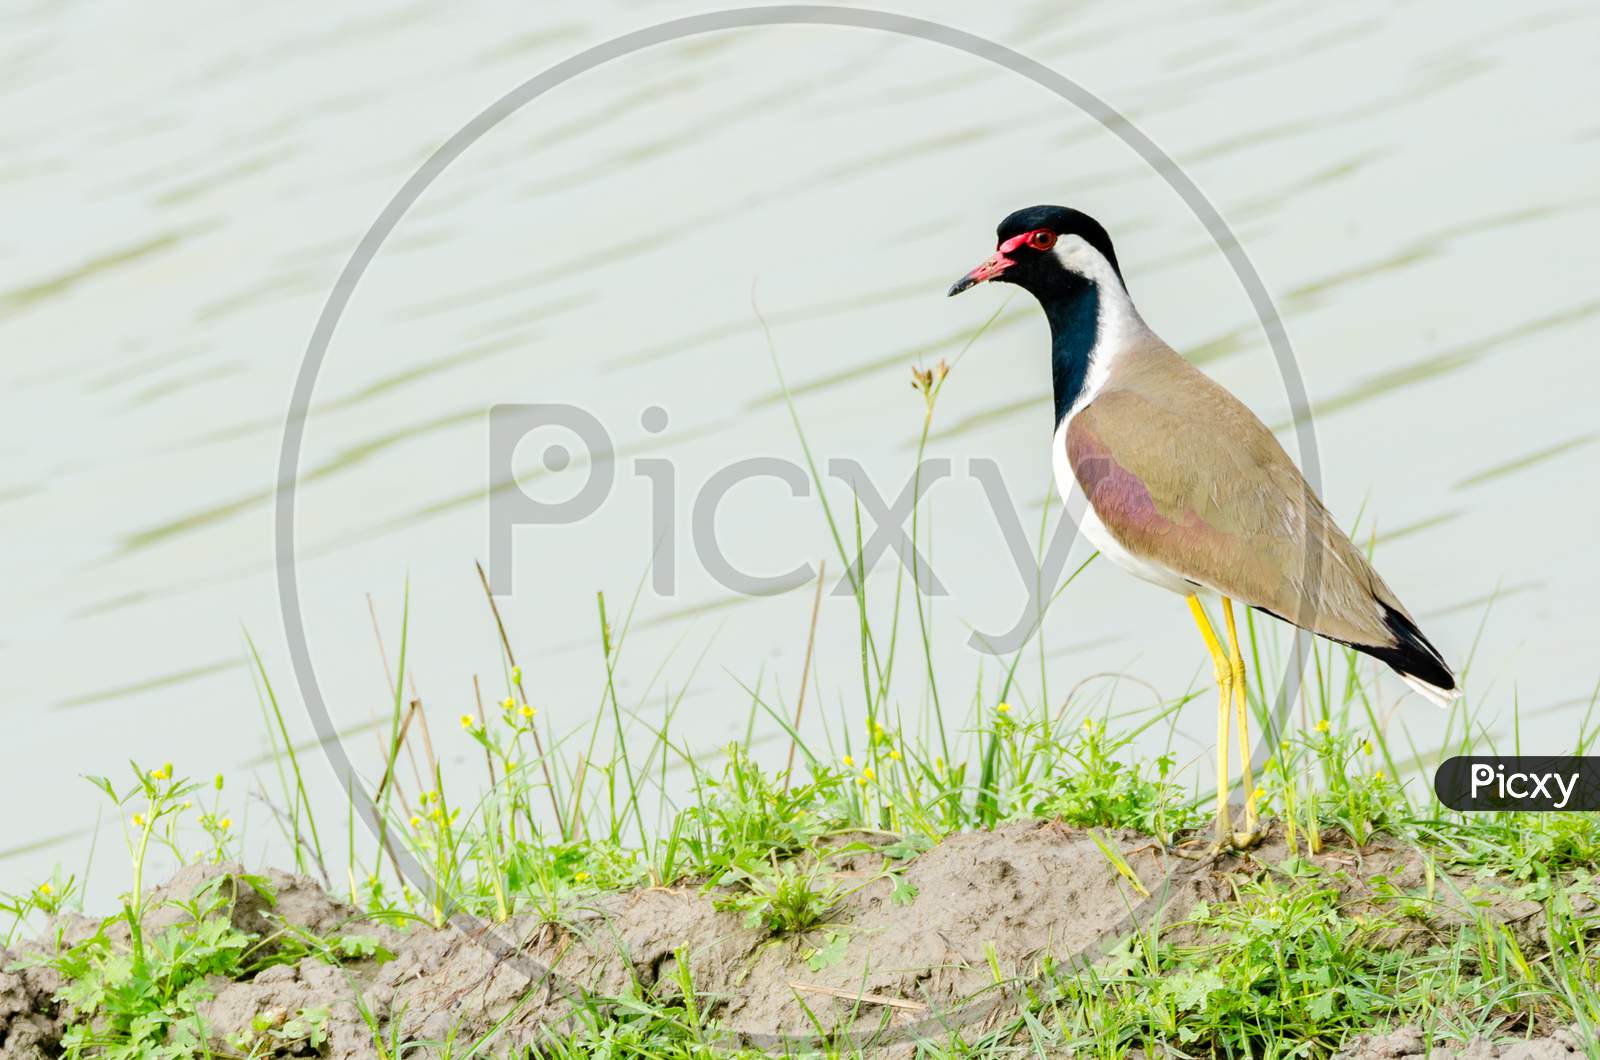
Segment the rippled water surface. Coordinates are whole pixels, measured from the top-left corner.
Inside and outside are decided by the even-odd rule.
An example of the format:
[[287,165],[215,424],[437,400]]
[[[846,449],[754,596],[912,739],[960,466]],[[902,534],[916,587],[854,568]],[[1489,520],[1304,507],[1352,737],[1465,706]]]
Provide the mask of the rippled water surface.
[[[473,673],[500,684],[494,632],[471,563],[489,553],[490,492],[516,471],[531,496],[565,498],[595,469],[570,434],[530,435],[507,464],[491,460],[487,410],[502,402],[571,402],[597,416],[616,447],[610,496],[583,525],[519,530],[506,618],[553,734],[588,723],[602,684],[595,591],[605,590],[615,625],[632,604],[622,695],[649,717],[680,692],[691,744],[711,749],[745,728],[752,688],[792,705],[810,608],[809,588],[751,599],[720,587],[694,549],[694,506],[717,470],[745,457],[801,458],[774,355],[818,459],[855,457],[890,500],[907,479],[922,408],[906,367],[962,354],[935,413],[930,454],[954,460],[954,475],[932,488],[933,565],[945,587],[932,636],[944,694],[967,711],[982,659],[965,639],[1014,623],[1026,596],[969,461],[996,460],[1031,538],[1050,490],[1046,327],[1035,309],[996,287],[946,301],[944,287],[989,251],[997,218],[1020,204],[1065,201],[1106,222],[1146,319],[1295,441],[1289,396],[1240,284],[1187,206],[1114,135],[1022,77],[934,44],[850,28],[790,27],[720,33],[651,49],[581,75],[514,114],[455,162],[396,228],[348,306],[317,384],[299,475],[299,576],[312,654],[331,711],[365,766],[388,695],[368,595],[392,656],[409,579],[409,669],[448,760],[472,750],[450,721],[470,702]],[[0,15],[0,343],[1,706],[5,728],[0,886],[20,886],[57,862],[82,866],[99,803],[78,773],[117,773],[130,757],[244,779],[266,750],[243,637],[254,636],[300,740],[309,736],[278,619],[272,540],[274,473],[293,379],[325,297],[369,224],[432,149],[509,88],[583,47],[693,6],[544,4],[526,6],[34,5]],[[917,13],[993,37],[1068,74],[1122,112],[1185,168],[1231,224],[1283,313],[1308,393],[1325,497],[1343,521],[1374,537],[1379,566],[1483,702],[1484,724],[1503,733],[1520,710],[1524,745],[1563,749],[1596,684],[1596,339],[1600,334],[1600,117],[1594,112],[1600,13],[1590,4],[919,4]],[[1093,563],[1052,609],[1045,633],[1047,688],[1033,671],[1013,700],[1037,711],[1095,673],[1130,673],[1168,697],[1208,680],[1203,652],[1178,601]],[[765,576],[832,554],[817,502],[764,478],[730,491],[715,521],[727,562]],[[818,630],[818,710],[860,709],[854,603],[826,601]],[[1182,718],[1173,746],[1202,762],[1213,717],[1202,701]],[[1393,717],[1423,750],[1439,738],[1440,719],[1413,697]],[[1147,710],[1149,687],[1100,681],[1095,709]],[[896,681],[908,717],[927,699],[915,656]],[[255,844],[271,844],[267,810],[233,788]],[[896,586],[892,558],[875,567],[868,592],[886,609]],[[648,581],[652,551],[676,571],[670,595]],[[650,464],[667,457],[673,487],[653,501]],[[337,801],[333,775],[314,757],[311,782]],[[640,426],[649,407],[668,414],[659,434]]]

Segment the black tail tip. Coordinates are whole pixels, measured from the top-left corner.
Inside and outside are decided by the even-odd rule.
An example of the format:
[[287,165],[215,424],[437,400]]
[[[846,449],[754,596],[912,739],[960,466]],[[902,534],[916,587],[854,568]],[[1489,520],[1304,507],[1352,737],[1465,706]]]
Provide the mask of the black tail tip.
[[1456,678],[1436,648],[1431,644],[1412,620],[1399,611],[1383,606],[1383,621],[1396,640],[1392,646],[1362,646],[1358,649],[1382,661],[1420,692],[1442,705],[1447,705],[1459,692]]

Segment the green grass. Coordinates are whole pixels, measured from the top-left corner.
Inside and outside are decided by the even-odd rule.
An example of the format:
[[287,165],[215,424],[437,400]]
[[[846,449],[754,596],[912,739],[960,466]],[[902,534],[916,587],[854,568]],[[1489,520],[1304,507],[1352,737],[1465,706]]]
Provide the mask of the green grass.
[[[884,873],[955,832],[1017,819],[1054,818],[1075,826],[1134,830],[1172,843],[1205,826],[1211,792],[1177,785],[1171,754],[1140,762],[1130,752],[1137,730],[1159,722],[1177,703],[1119,729],[1097,717],[1032,714],[974,695],[962,723],[914,736],[887,702],[847,733],[834,726],[819,744],[799,737],[757,686],[747,690],[752,735],[769,726],[799,741],[795,777],[773,770],[744,739],[711,756],[695,753],[674,728],[670,709],[659,726],[607,711],[632,745],[630,761],[595,738],[569,759],[551,753],[546,785],[519,674],[508,671],[509,699],[460,721],[484,754],[479,777],[450,777],[430,760],[417,771],[432,783],[421,789],[400,779],[402,709],[387,742],[386,827],[364,856],[361,828],[347,819],[344,873],[325,865],[295,752],[287,745],[266,674],[258,675],[281,760],[279,822],[303,871],[344,882],[343,896],[380,921],[436,925],[460,911],[492,921],[530,913],[555,921],[598,892],[675,884],[703,887],[762,934],[810,938],[820,961],[838,937],[829,920],[843,893],[828,864],[860,834],[888,834]],[[1393,950],[1382,941],[1394,925],[1427,918],[1439,895],[1395,889],[1359,918],[1344,910],[1329,872],[1295,855],[1177,923],[1128,939],[1105,960],[1086,969],[1044,964],[1035,980],[995,983],[1017,1000],[1009,1015],[980,1032],[957,1029],[924,1046],[928,1056],[1038,1055],[1067,1047],[1109,1057],[1167,1042],[1198,1056],[1324,1056],[1360,1030],[1415,1021],[1459,1037],[1567,1024],[1600,1027],[1593,952],[1600,925],[1591,909],[1600,833],[1591,815],[1454,815],[1395,780],[1396,749],[1367,722],[1371,692],[1346,651],[1319,652],[1309,727],[1286,737],[1261,779],[1263,812],[1281,822],[1294,855],[1341,835],[1358,844],[1382,835],[1417,845],[1439,876],[1477,877],[1544,906],[1545,937],[1531,947],[1485,917],[1417,952]],[[241,849],[222,778],[192,783],[164,767],[134,767],[128,784],[95,779],[125,825],[131,884],[117,916],[51,961],[67,982],[60,999],[79,1015],[63,1047],[67,1056],[199,1055],[195,1009],[210,974],[245,979],[266,965],[314,954],[334,963],[371,952],[347,940],[303,940],[285,951],[212,915],[216,895],[198,895],[186,921],[154,935],[139,927],[144,868],[155,847],[180,861],[233,859]],[[684,960],[674,983],[598,1002],[548,1055],[697,1056],[725,1036],[711,999],[697,998]],[[5,897],[12,929],[74,905],[78,883],[60,875],[28,894]],[[314,1047],[326,1015],[307,1011],[259,1031],[259,1049]],[[382,843],[404,845],[437,875],[434,890],[422,894],[394,876]],[[687,773],[688,802],[675,806],[663,772],[668,765]],[[565,834],[552,822],[551,793],[564,805]],[[546,745],[563,749],[571,739],[549,732]],[[453,1042],[447,1052],[467,1056],[474,1043]]]
[[[883,599],[854,579],[859,652],[833,718],[818,704],[803,725],[763,674],[737,685],[747,719],[742,739],[708,752],[676,718],[682,697],[653,677],[633,704],[620,695],[633,610],[598,597],[596,642],[605,675],[592,708],[540,702],[495,614],[503,666],[470,710],[449,721],[407,695],[408,606],[401,612],[382,758],[369,781],[378,810],[374,839],[352,809],[313,806],[270,675],[249,645],[276,782],[272,819],[294,864],[378,922],[434,928],[461,912],[493,923],[528,914],[563,924],[571,911],[604,892],[673,885],[699,887],[773,940],[803,939],[817,967],[835,958],[848,935],[829,920],[846,893],[829,865],[851,849],[875,850],[900,902],[917,899],[898,874],[905,862],[958,832],[1040,817],[1092,829],[1129,829],[1174,844],[1206,825],[1214,798],[1170,750],[1141,761],[1134,742],[1184,709],[1212,710],[1209,687],[1131,714],[1111,714],[1109,697],[1082,691],[1057,710],[1051,689],[1072,676],[1044,659],[1042,634],[966,691],[941,686],[932,635],[934,607],[902,570]],[[1592,815],[1451,814],[1416,777],[1444,755],[1481,746],[1482,717],[1458,703],[1442,747],[1422,749],[1380,720],[1369,664],[1347,649],[1318,644],[1302,691],[1301,714],[1259,779],[1262,813],[1281,822],[1290,857],[1237,880],[1233,895],[1193,910],[1183,923],[1150,925],[1086,968],[1043,959],[1033,978],[1009,981],[994,962],[991,992],[1008,1002],[978,1027],[945,1028],[919,1047],[924,1056],[1119,1056],[1171,1046],[1193,1056],[1327,1056],[1353,1033],[1412,1021],[1456,1039],[1579,1023],[1593,1039],[1600,1027],[1594,899],[1600,832]],[[226,804],[234,787],[133,764],[129,783],[94,780],[115,807],[132,872],[120,909],[94,936],[47,959],[66,981],[58,999],[75,1014],[63,1050],[68,1057],[204,1054],[196,1009],[212,975],[243,980],[267,966],[312,956],[333,963],[383,957],[363,937],[267,939],[220,920],[214,894],[194,895],[189,917],[157,934],[144,927],[143,878],[153,848],[182,863],[236,859],[244,847]],[[726,1053],[716,1000],[701,994],[681,954],[672,976],[591,1002],[541,1048],[543,1056],[694,1057]],[[1340,902],[1338,873],[1309,859],[1338,836],[1358,847],[1381,835],[1418,848],[1429,869],[1424,888],[1389,888],[1357,915]],[[1520,940],[1484,914],[1403,952],[1386,941],[1399,926],[1430,922],[1451,877],[1540,903],[1542,938]],[[1,896],[5,943],[80,903],[80,881],[59,873],[26,894]],[[327,1013],[297,1012],[231,1045],[243,1056],[319,1049]],[[1261,692],[1281,666],[1284,639],[1247,621],[1255,731],[1269,723]],[[859,512],[836,512],[819,486],[823,517],[846,570],[862,535]],[[482,768],[448,773],[433,751],[453,728],[477,745]],[[948,371],[942,366],[914,377],[924,403],[915,450],[920,461]],[[397,1058],[419,1047],[366,1013],[379,1055]],[[433,882],[420,893],[395,870],[400,847],[429,867]],[[427,1043],[442,1056],[484,1055],[492,1040]],[[932,555],[932,521],[919,510],[915,543]],[[815,1055],[854,1055],[823,1037]],[[1588,721],[1572,742],[1581,751],[1595,738]],[[790,403],[804,455],[812,460],[797,408]],[[551,717],[593,719],[563,732]],[[774,768],[792,743],[793,774]],[[328,839],[342,833],[341,866]]]

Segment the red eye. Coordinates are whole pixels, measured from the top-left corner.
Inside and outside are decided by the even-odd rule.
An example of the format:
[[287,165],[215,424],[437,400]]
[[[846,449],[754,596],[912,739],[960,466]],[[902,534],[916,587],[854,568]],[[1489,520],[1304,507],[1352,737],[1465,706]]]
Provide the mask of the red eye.
[[1028,244],[1035,249],[1042,251],[1050,250],[1055,244],[1057,240],[1056,232],[1046,229],[1039,229],[1029,233],[1027,240]]

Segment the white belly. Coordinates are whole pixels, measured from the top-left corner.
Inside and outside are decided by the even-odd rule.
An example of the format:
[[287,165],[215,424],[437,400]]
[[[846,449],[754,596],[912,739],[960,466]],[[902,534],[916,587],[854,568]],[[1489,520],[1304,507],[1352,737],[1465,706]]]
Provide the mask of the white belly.
[[[1115,540],[1099,518],[1092,505],[1086,503],[1078,526],[1084,537],[1109,561],[1136,577],[1181,595],[1196,593],[1207,596],[1212,592],[1209,588],[1195,585],[1164,566],[1145,560],[1130,553]],[[1056,486],[1065,506],[1071,511],[1070,497],[1081,491],[1068,461],[1065,432],[1071,419],[1069,415],[1058,428],[1053,443],[1052,462]]]

